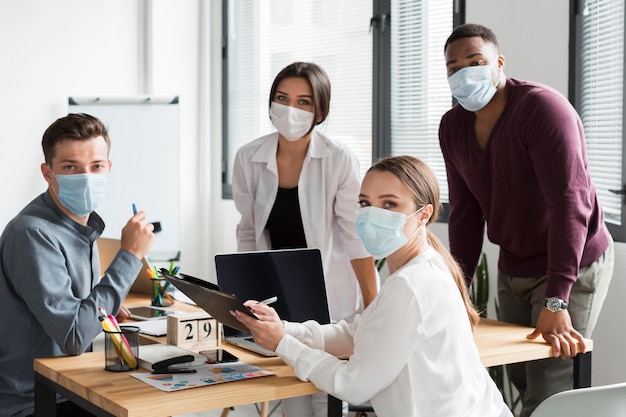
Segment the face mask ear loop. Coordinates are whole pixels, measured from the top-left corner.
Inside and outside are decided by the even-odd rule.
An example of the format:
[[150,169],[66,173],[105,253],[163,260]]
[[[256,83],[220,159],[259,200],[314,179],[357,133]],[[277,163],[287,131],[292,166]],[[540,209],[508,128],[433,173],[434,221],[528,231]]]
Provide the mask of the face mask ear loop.
[[[409,241],[419,234],[421,228],[419,224],[419,220],[418,219],[417,228],[417,229],[411,236],[407,237],[407,241]],[[418,213],[423,210],[426,206],[427,205],[423,205],[422,207],[417,210],[413,213],[407,216],[407,219]]]
[[[56,175],[52,170],[51,166],[49,165],[48,165],[50,172],[51,175],[53,176],[57,183],[57,187],[58,185],[58,180]],[[58,198],[58,195],[59,191],[54,189],[54,188],[53,184],[50,184],[50,187],[54,193],[56,198]]]

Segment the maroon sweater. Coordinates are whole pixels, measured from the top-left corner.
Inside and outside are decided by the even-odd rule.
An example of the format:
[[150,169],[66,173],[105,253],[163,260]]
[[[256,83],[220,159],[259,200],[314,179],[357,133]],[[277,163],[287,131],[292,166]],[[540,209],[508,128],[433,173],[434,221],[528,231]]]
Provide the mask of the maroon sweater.
[[481,150],[476,141],[474,127],[475,114],[456,105],[443,116],[439,131],[440,144],[446,164],[450,199],[449,235],[451,252],[460,262],[469,283],[473,277],[482,248],[485,221],[489,240],[500,247],[498,267],[504,274],[517,277],[536,277],[548,274],[547,297],[557,297],[567,300],[580,268],[589,265],[599,258],[607,248],[610,238],[589,172],[583,127],[575,110],[560,93],[544,85],[508,78],[507,83],[507,100],[504,110],[493,129],[485,150]]

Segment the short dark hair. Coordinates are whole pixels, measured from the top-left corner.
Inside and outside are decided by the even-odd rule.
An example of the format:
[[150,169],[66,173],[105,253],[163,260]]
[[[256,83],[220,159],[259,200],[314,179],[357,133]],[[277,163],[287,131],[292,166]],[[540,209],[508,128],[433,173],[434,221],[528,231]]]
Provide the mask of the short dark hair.
[[109,151],[111,145],[107,129],[101,120],[95,117],[84,113],[71,113],[66,116],[58,119],[47,128],[43,135],[42,142],[43,151],[46,163],[50,165],[56,154],[56,145],[63,140],[75,140],[82,141],[91,139],[100,136],[104,138]]
[[283,79],[297,77],[307,80],[311,86],[313,95],[313,99],[315,108],[314,117],[315,124],[320,124],[325,120],[329,113],[331,93],[331,87],[329,78],[325,71],[317,64],[305,62],[294,62],[280,71],[275,78],[270,91],[269,102],[270,107],[274,99],[278,85]]
[[444,47],[444,52],[446,51],[450,43],[462,38],[473,37],[480,37],[486,42],[493,44],[498,50],[499,48],[498,42],[494,33],[488,28],[482,25],[476,24],[467,23],[459,26],[456,28],[454,30],[447,40]]

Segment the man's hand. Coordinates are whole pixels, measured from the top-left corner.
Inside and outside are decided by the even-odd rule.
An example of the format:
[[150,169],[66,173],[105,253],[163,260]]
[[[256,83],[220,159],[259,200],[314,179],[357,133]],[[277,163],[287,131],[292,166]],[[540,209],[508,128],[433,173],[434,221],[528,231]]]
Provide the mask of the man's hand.
[[147,254],[151,247],[154,239],[154,225],[147,222],[145,213],[141,210],[130,219],[122,230],[121,237],[121,249],[126,250],[134,255],[139,259],[141,259]]
[[285,336],[284,324],[274,309],[266,305],[260,304],[255,301],[248,301],[244,304],[257,316],[259,321],[239,311],[231,311],[230,313],[246,326],[250,331],[254,339],[255,343],[274,352],[281,339]]
[[543,336],[544,340],[552,345],[553,353],[553,357],[572,358],[578,353],[577,344],[581,353],[585,352],[586,348],[583,336],[572,327],[570,315],[567,310],[563,310],[556,312],[552,312],[546,308],[543,308],[538,318],[535,330],[530,334],[526,336],[530,339],[534,339],[541,335]]

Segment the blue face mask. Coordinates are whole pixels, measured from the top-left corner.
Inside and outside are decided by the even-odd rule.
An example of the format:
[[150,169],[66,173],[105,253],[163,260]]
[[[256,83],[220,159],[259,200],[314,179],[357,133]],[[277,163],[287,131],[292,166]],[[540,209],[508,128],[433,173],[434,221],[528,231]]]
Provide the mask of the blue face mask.
[[408,239],[404,234],[403,229],[407,219],[422,210],[424,207],[409,215],[376,207],[369,206],[359,209],[356,224],[357,233],[363,242],[365,247],[372,256],[376,259],[382,259],[393,253],[407,243]]
[[477,111],[483,108],[491,101],[497,90],[492,81],[492,67],[487,65],[481,65],[479,66],[470,66],[462,68],[449,77],[448,81],[453,97],[457,99],[460,105],[467,110],[472,112]]
[[56,175],[56,177],[59,188],[57,196],[59,200],[66,208],[79,217],[84,217],[97,209],[107,196],[109,174],[73,174],[71,175]]

